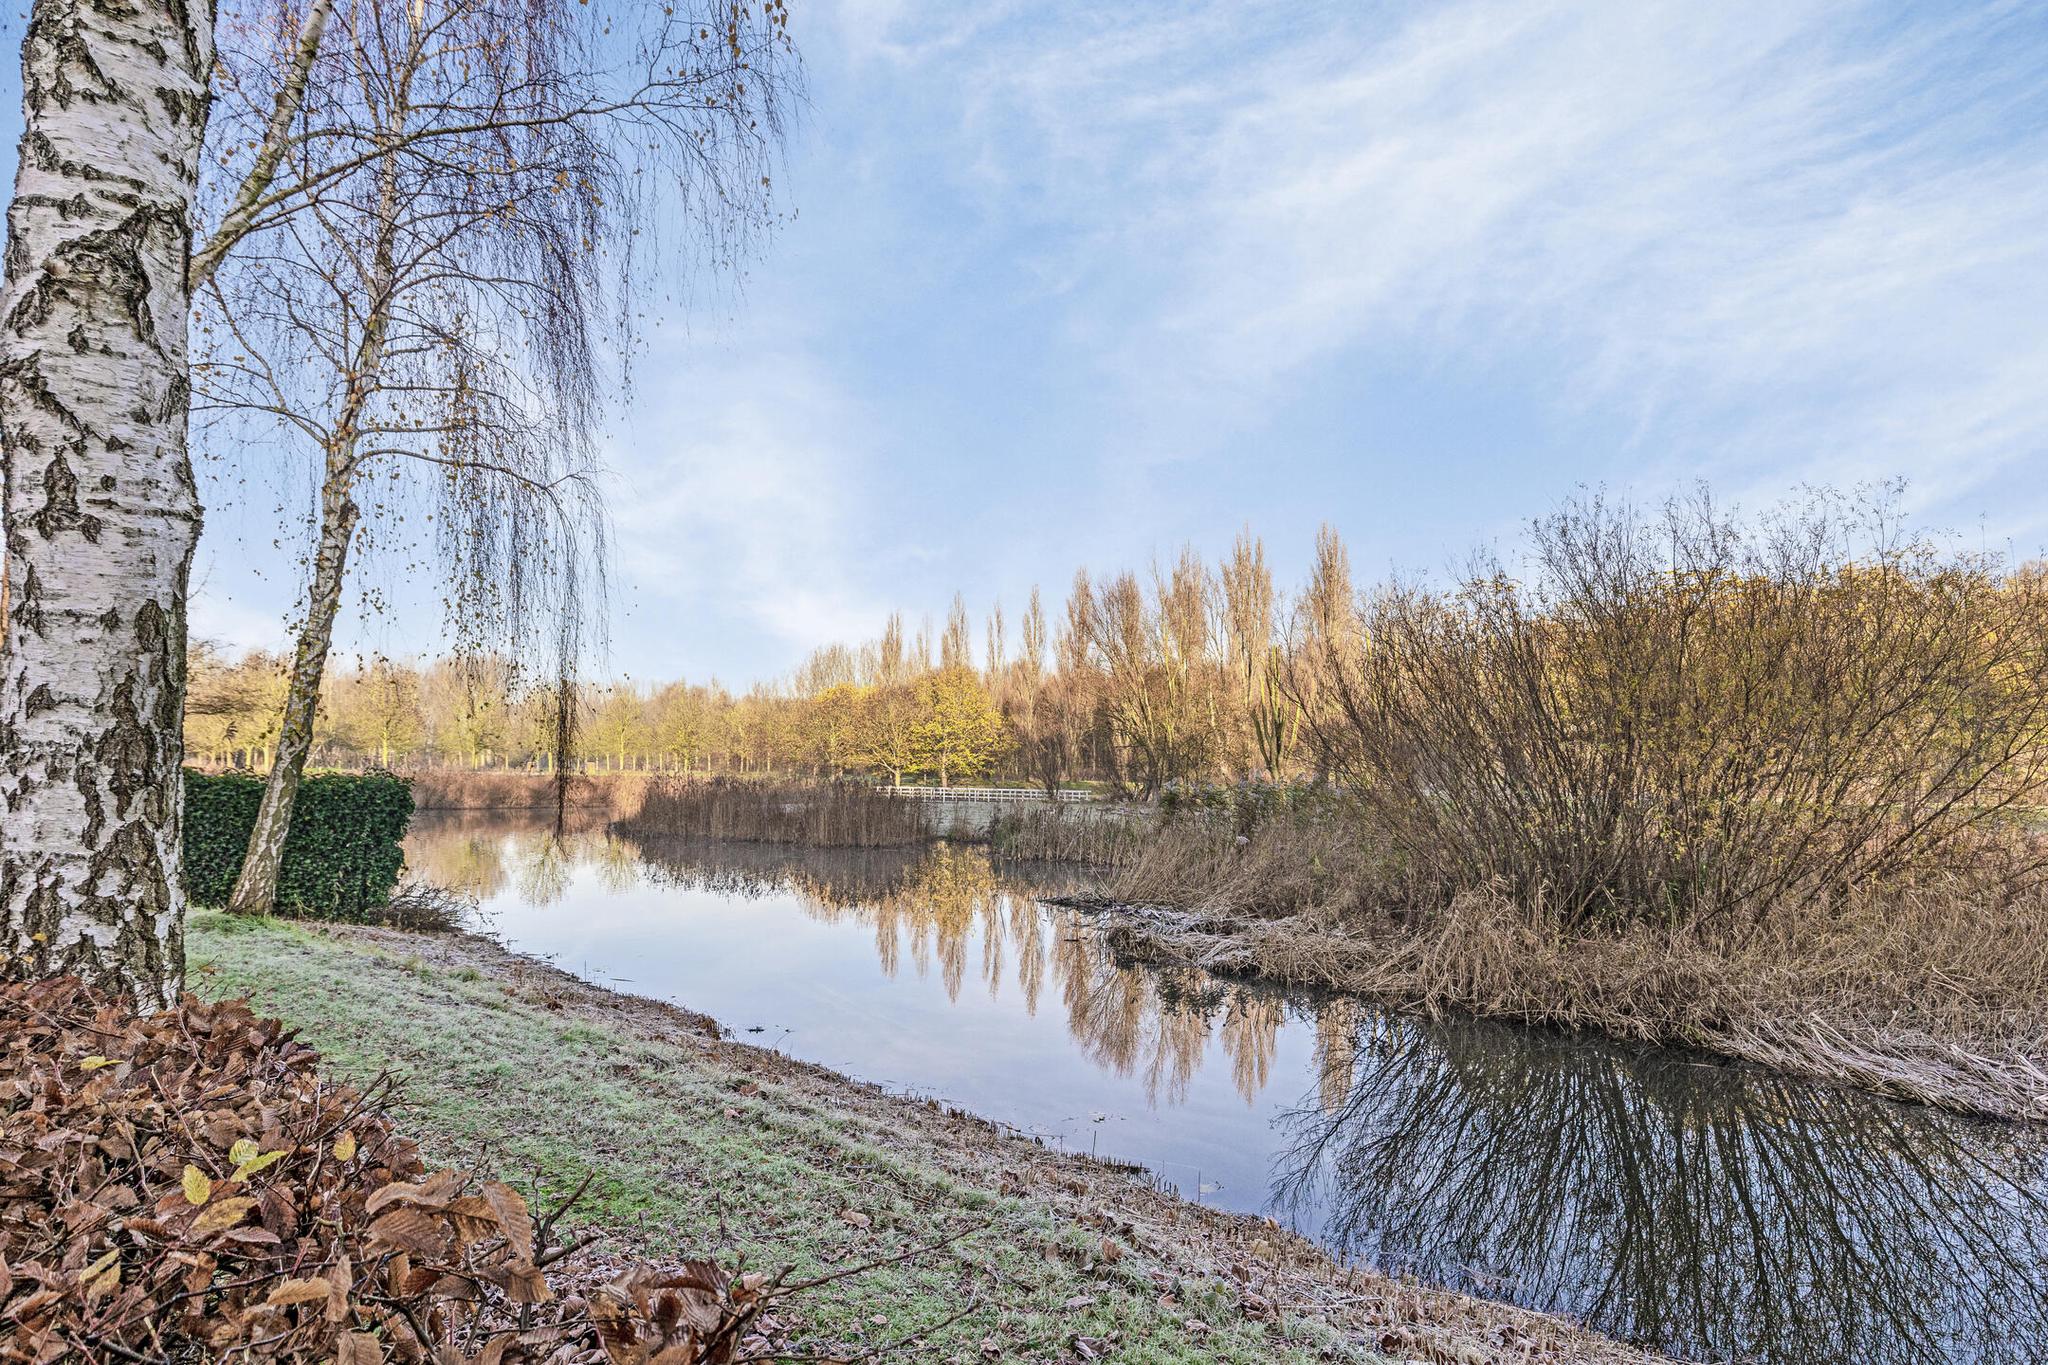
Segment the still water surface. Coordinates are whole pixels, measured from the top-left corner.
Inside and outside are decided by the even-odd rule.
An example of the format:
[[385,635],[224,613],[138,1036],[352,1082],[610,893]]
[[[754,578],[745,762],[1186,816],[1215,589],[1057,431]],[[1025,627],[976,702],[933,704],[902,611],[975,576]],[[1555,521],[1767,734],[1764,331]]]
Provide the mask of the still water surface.
[[1671,1051],[1636,1049],[1489,1024],[1417,1022],[1344,997],[1285,992],[1114,962],[1079,913],[1041,905],[1035,897],[1074,888],[1070,875],[1001,872],[974,846],[860,853],[623,839],[597,830],[554,839],[542,823],[503,813],[426,814],[407,843],[413,870],[476,894],[495,933],[591,980],[705,1010],[736,1034],[900,1091],[939,1097],[1064,1147],[1137,1162],[1191,1199],[1277,1218],[1349,1257],[1437,1283],[1576,1316],[1609,1333],[1689,1357],[1823,1365],[1954,1360],[1992,1365],[2048,1363],[2048,1142],[2040,1131],[1965,1120]]

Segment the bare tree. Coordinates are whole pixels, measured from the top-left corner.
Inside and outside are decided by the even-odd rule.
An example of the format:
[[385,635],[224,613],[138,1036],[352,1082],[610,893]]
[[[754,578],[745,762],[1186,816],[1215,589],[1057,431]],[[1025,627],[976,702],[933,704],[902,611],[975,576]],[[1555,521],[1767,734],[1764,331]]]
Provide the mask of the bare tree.
[[1021,626],[1021,647],[1008,712],[1022,766],[1053,800],[1078,763],[1079,737],[1087,710],[1085,641],[1064,630],[1056,644],[1054,670],[1047,671],[1048,627],[1039,589],[1034,585]]
[[186,266],[213,48],[206,9],[156,0],[116,6],[36,0],[22,43],[24,130],[8,228],[5,300],[0,302],[0,470],[4,470],[7,604],[0,709],[0,947],[9,974],[79,973],[148,1005],[171,1002],[182,974],[182,903],[179,881],[185,588],[201,515],[187,452]]
[[1223,605],[1222,619],[1226,660],[1237,695],[1233,712],[1243,720],[1242,733],[1232,736],[1235,759],[1242,775],[1259,775],[1271,781],[1279,776],[1293,747],[1297,710],[1278,684],[1281,656],[1275,640],[1276,596],[1262,541],[1246,529],[1238,536],[1219,576]]
[[1348,552],[1335,529],[1327,524],[1318,529],[1311,579],[1298,604],[1291,627],[1288,664],[1279,691],[1309,740],[1318,786],[1327,783],[1335,770],[1349,768],[1357,775],[1355,732],[1335,697],[1350,686],[1361,664],[1367,641],[1361,625]]
[[1077,575],[1068,614],[1099,675],[1098,686],[1121,776],[1134,767],[1142,794],[1150,797],[1169,783],[1195,779],[1205,770],[1213,753],[1217,724],[1211,610],[1214,588],[1206,565],[1188,548],[1169,571],[1154,566],[1149,599],[1137,576],[1123,572],[1095,590],[1084,575]]
[[1005,687],[1005,674],[1009,665],[1007,643],[1007,623],[1000,599],[993,604],[985,623],[986,648],[984,674],[991,688],[999,692]]
[[940,641],[940,669],[971,668],[971,622],[963,596],[957,591],[950,606],[944,632]]
[[[794,76],[783,8],[716,1],[633,11],[645,25],[629,38],[605,12],[511,0],[343,0],[311,65],[275,166],[256,166],[272,187],[250,198],[246,173],[226,214],[241,234],[235,252],[209,280],[202,408],[238,437],[266,425],[313,455],[321,469],[305,600],[277,754],[231,908],[254,913],[269,909],[351,557],[367,539],[427,552],[439,570],[459,652],[552,653],[548,669],[565,693],[573,680],[583,603],[602,592],[603,511],[593,476],[608,360],[626,368],[645,246],[664,215],[686,219],[680,252],[689,270],[724,272],[773,218],[770,173]],[[271,70],[275,54],[254,41],[251,71]]]

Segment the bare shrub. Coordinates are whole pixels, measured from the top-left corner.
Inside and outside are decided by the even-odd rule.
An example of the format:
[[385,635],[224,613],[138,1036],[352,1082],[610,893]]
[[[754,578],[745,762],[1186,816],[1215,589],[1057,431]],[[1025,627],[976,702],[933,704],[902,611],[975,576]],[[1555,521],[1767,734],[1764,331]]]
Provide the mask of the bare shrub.
[[473,900],[444,885],[416,878],[407,878],[393,892],[387,904],[370,921],[388,927],[420,932],[453,932],[464,927],[477,908]]
[[1568,926],[1647,918],[1668,922],[1755,922],[1776,909],[1958,864],[1980,832],[2040,795],[2048,769],[2048,599],[2036,578],[2003,573],[1997,561],[1895,534],[1887,506],[1814,495],[1802,505],[1745,523],[1717,511],[1702,492],[1648,515],[1592,497],[1534,525],[1526,580],[1497,557],[1480,557],[1464,584],[1446,592],[1394,585],[1364,600],[1353,647],[1319,661],[1306,718],[1321,762],[1356,793],[1371,830],[1403,855],[1413,894],[1439,906],[1477,888],[1494,888]]

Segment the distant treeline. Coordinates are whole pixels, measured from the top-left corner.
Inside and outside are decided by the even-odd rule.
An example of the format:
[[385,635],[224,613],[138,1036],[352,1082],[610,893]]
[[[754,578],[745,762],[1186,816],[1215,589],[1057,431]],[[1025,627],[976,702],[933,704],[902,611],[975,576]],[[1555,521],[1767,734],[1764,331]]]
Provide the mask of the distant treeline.
[[[1215,783],[1317,781],[1385,795],[1380,815],[1413,843],[1478,864],[1541,842],[1546,877],[1615,830],[1656,845],[1687,821],[1681,848],[1650,879],[1712,877],[1710,849],[1743,842],[1789,805],[1911,806],[1937,826],[1958,811],[2030,797],[2041,776],[2048,613],[2042,574],[1899,532],[1892,506],[1826,495],[1747,521],[1722,514],[1701,493],[1646,512],[1589,498],[1533,525],[1519,560],[1479,556],[1459,582],[1355,587],[1345,544],[1325,528],[1306,583],[1291,593],[1275,587],[1263,544],[1247,532],[1217,565],[1189,551],[1144,573],[1077,574],[1056,616],[1034,590],[1014,623],[998,605],[977,625],[958,596],[942,629],[907,630],[899,614],[870,642],[822,646],[787,679],[737,692],[715,682],[578,688],[570,753],[582,768],[703,774],[868,775],[903,781],[1099,782],[1138,795]],[[506,661],[374,661],[332,672],[322,699],[316,763],[545,769],[560,708],[551,685],[527,685]],[[262,767],[275,730],[284,661],[261,653],[230,661],[195,650],[187,738],[195,760]],[[1569,868],[1574,890],[1610,881],[1611,866]]]
[[[1284,681],[1310,639],[1353,610],[1344,547],[1333,532],[1323,532],[1314,581],[1295,599],[1276,590],[1261,541],[1246,534],[1223,563],[1212,567],[1187,550],[1172,565],[1097,581],[1079,572],[1056,620],[1049,616],[1035,587],[1014,625],[998,603],[977,627],[958,595],[942,629],[908,630],[898,613],[871,642],[821,646],[788,678],[735,692],[717,681],[578,687],[569,753],[585,769],[723,775],[850,776],[942,783],[997,780],[1047,786],[1089,780],[1147,796],[1169,783],[1290,778],[1311,769],[1301,749],[1299,706]],[[510,663],[494,658],[417,662],[377,658],[330,670],[322,691],[313,761],[332,766],[546,768],[552,760],[559,707],[553,682],[524,680]],[[288,660],[260,651],[232,660],[202,644],[193,650],[186,739],[192,760],[215,766],[266,767],[274,743]]]

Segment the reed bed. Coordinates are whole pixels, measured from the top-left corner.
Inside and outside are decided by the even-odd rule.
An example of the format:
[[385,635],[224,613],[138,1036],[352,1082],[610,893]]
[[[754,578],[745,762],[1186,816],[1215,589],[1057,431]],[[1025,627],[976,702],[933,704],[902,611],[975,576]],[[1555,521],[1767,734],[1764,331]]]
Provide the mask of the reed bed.
[[1189,962],[1214,970],[1359,993],[1423,1013],[1462,1012],[1705,1050],[1963,1112],[2048,1121],[2048,886],[2010,875],[2040,857],[2040,836],[2015,836],[2012,849],[1980,849],[1967,870],[1824,897],[1787,901],[1751,921],[1633,919],[1605,926],[1572,925],[1541,904],[1522,903],[1496,888],[1473,888],[1436,905],[1419,900],[1400,863],[1355,828],[1331,819],[1278,819],[1239,836],[1224,819],[1162,820],[1137,853],[1109,876],[1098,899],[1120,946],[1136,955]]
[[1544,919],[1497,897],[1465,896],[1399,948],[1351,975],[1357,987],[1434,1009],[1461,1008],[1541,1023],[1588,1027],[1647,1041],[1691,1043],[1800,1074],[1843,1079],[1878,1091],[1965,1111],[2048,1121],[2048,892],[2037,886],[2015,893],[1979,878],[1951,877],[1912,887],[1789,906],[1747,932],[1640,924],[1616,933],[1572,935],[1549,930]]
[[988,839],[995,856],[1005,861],[1072,864],[1102,868],[1124,867],[1141,856],[1151,840],[1150,819],[1146,813],[1048,803],[1019,806],[999,812],[990,825]]
[[662,779],[649,784],[635,812],[617,822],[621,832],[635,836],[677,836],[748,842],[802,844],[823,847],[877,848],[922,843],[935,836],[920,806],[859,783],[790,783],[722,778],[709,780]]
[[[416,810],[481,810],[551,808],[556,804],[557,779],[553,773],[429,769],[410,774]],[[602,809],[613,819],[625,819],[636,813],[654,779],[646,774],[620,773],[616,774],[571,774],[566,782],[566,805],[581,809]]]

